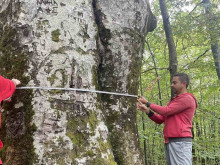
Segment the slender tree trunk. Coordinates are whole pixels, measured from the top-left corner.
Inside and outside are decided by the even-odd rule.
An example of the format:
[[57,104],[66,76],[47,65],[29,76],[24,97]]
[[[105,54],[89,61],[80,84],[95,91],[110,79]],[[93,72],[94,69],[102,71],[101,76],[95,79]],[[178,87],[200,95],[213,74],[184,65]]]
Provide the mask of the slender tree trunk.
[[[146,140],[144,137],[143,145],[144,143],[143,153],[144,151],[144,164],[147,165],[148,163],[148,161],[147,156],[148,154],[149,156],[149,152],[147,155],[147,150]],[[145,136],[145,132],[146,130],[145,123],[146,115],[143,111],[142,114],[142,127],[144,135]],[[142,76],[140,73],[140,86],[141,96],[143,96],[142,81]],[[143,54],[142,56],[142,60],[143,62]],[[142,62],[141,64],[142,67]]]
[[[142,0],[125,1],[109,0],[83,0],[79,1],[61,0],[2,0],[0,4],[0,74],[8,78],[14,77],[21,80],[23,86],[43,86],[80,88],[133,94],[136,95],[138,91],[140,68],[140,61],[144,46],[144,40],[148,32],[155,28],[156,22],[154,17],[150,10],[148,1]],[[27,165],[31,164],[64,165],[96,165],[101,164],[110,165],[143,165],[143,160],[139,145],[136,120],[136,98],[85,92],[80,92],[53,90],[17,90],[13,102],[4,107],[2,129],[0,135],[5,145],[1,155],[6,165]]]
[[[159,78],[159,76],[157,69],[157,65],[156,62],[155,57],[151,49],[150,45],[148,41],[146,41],[148,48],[152,58],[154,64],[156,77]],[[161,92],[160,83],[159,79],[157,80],[158,92],[159,90],[158,95],[159,100],[161,107],[162,105],[162,97]]]
[[[166,2],[165,0],[159,0],[160,5],[161,13],[163,20],[163,24],[166,36],[167,44],[168,42],[169,56],[169,65],[170,77],[170,81],[172,80],[173,76],[177,71],[178,62],[177,61],[177,57],[176,48],[174,42],[173,36],[172,34],[172,30],[170,24],[169,17],[167,9]],[[171,97],[174,96],[172,89],[171,90]]]
[[216,16],[213,16],[212,9],[211,5],[210,0],[207,0],[205,1],[207,5],[203,5],[205,6],[205,10],[207,18],[207,23],[210,35],[211,43],[211,48],[215,65],[216,69],[217,77],[218,75],[218,80],[220,80],[220,55],[219,40],[219,36],[220,34],[218,33],[219,29],[218,19],[220,19]]
[[216,69],[217,77],[218,75],[218,80],[220,80],[220,51],[219,44],[219,40],[214,40],[216,41],[213,40],[211,40],[215,42],[211,44],[211,48],[212,52],[215,65]]

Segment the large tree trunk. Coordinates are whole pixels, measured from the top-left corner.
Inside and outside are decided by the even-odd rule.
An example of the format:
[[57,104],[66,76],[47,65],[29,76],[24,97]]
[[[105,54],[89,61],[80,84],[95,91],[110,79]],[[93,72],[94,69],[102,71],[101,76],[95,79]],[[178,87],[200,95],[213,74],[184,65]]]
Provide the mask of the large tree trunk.
[[[89,0],[85,1],[55,0],[2,0],[0,4],[0,74],[9,78],[15,77],[21,80],[23,86],[44,86],[82,88],[133,94],[136,95],[138,90],[138,76],[140,72],[140,58],[143,51],[145,37],[147,33],[155,28],[156,21],[150,10],[147,0],[120,1],[116,0]],[[74,164],[87,165],[97,164],[143,165],[137,132],[135,98],[94,93],[52,90],[17,90],[13,102],[4,106],[2,129],[0,135],[5,145],[1,154],[5,164],[12,165],[44,164],[53,165],[67,165]]]

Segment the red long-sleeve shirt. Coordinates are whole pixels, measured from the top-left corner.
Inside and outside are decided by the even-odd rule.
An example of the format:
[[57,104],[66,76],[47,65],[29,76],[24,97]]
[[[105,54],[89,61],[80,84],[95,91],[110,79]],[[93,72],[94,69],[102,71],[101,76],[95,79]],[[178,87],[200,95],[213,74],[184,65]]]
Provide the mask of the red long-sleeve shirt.
[[196,99],[193,95],[189,93],[184,93],[186,94],[181,94],[171,99],[171,100],[167,105],[166,107],[160,106],[153,103],[150,104],[150,108],[154,111],[158,113],[159,114],[154,114],[149,118],[152,120],[156,123],[161,125],[164,121],[165,126],[163,131],[164,135],[165,143],[168,143],[168,138],[173,137],[192,137],[192,133],[191,132],[193,116],[195,112],[197,105]]
[[[14,82],[8,79],[3,78],[5,77],[0,76],[0,103],[4,100],[12,96],[12,95],[15,91],[15,87],[16,88],[14,83],[12,83]],[[0,150],[3,146],[3,144],[0,139]],[[1,125],[1,111],[0,112],[0,127]],[[0,164],[2,164],[1,158],[0,160]],[[0,108],[1,109],[1,106]]]
[[12,96],[12,95],[15,91],[15,87],[16,89],[14,82],[11,80],[3,78],[5,77],[0,76],[0,102]]

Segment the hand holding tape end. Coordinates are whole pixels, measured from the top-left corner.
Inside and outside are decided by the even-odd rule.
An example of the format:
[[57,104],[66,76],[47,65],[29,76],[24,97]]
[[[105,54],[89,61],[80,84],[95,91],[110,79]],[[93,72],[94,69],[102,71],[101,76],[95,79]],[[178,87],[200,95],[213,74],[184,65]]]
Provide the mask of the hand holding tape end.
[[13,83],[14,81],[15,86],[17,86],[21,84],[20,80],[16,79],[12,79]]

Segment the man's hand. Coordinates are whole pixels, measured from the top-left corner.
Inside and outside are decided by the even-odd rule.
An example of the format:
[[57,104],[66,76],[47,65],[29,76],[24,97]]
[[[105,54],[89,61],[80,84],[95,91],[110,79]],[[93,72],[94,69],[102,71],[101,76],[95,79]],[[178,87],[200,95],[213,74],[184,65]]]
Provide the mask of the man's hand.
[[22,83],[17,79],[12,79],[13,83],[14,81],[15,86],[20,85]]
[[149,114],[150,110],[143,104],[138,100],[137,107],[137,109],[141,111],[147,113],[145,114]]
[[143,104],[147,104],[148,102],[143,96],[139,96],[138,101],[139,102]]

